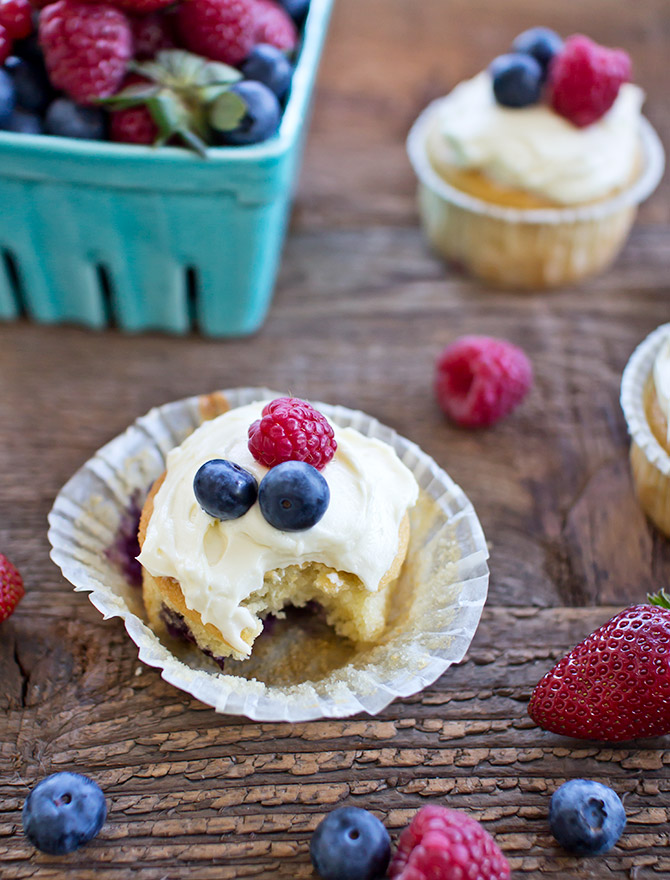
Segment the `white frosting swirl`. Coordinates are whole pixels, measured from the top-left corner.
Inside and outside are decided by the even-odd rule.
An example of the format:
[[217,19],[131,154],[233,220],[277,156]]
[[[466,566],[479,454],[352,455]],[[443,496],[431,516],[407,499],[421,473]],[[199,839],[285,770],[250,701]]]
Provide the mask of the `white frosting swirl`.
[[670,337],[660,349],[655,359],[653,369],[653,376],[656,395],[659,406],[666,419],[668,426],[668,441],[670,444]]
[[156,495],[139,561],[153,576],[174,578],[179,582],[188,608],[199,612],[204,622],[214,624],[234,650],[247,655],[251,649],[241,637],[243,629],[256,629],[255,616],[239,604],[262,586],[265,572],[298,564],[317,561],[334,569],[356,574],[367,589],[375,592],[398,552],[400,522],[419,495],[415,478],[388,444],[364,436],[354,429],[333,427],[338,447],[333,460],[321,471],[330,488],[330,503],[323,518],[312,528],[301,532],[283,532],[271,527],[262,515],[258,503],[239,519],[221,522],[202,511],[193,492],[193,478],[201,465],[212,458],[229,459],[250,471],[259,482],[268,470],[253,458],[247,446],[247,427],[262,414],[263,401],[234,409],[202,425],[179,446],[168,454],[166,478]]
[[582,128],[577,127],[545,105],[539,104],[519,109],[501,106],[495,100],[489,73],[484,71],[472,79],[460,83],[438,104],[436,125],[450,163],[461,169],[478,170],[500,184],[529,192],[560,204],[571,205],[597,200],[626,185],[634,173],[639,141],[639,121],[644,94],[640,88],[632,84],[623,84],[611,109],[597,122]]

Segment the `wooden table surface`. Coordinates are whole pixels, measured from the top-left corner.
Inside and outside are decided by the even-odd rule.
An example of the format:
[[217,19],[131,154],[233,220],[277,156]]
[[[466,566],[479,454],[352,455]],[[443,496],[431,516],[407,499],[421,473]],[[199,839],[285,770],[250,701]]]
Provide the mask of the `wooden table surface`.
[[[518,876],[643,878],[669,876],[670,754],[663,739],[611,749],[561,738],[535,728],[525,714],[530,690],[553,660],[620,608],[670,580],[670,544],[647,524],[634,499],[628,469],[626,428],[618,402],[621,372],[636,343],[670,316],[670,187],[666,182],[643,208],[630,241],[613,270],[580,287],[539,295],[494,292],[444,268],[427,250],[417,224],[413,181],[402,143],[411,121],[425,104],[486,64],[522,29],[539,22],[630,49],[637,79],[648,91],[647,114],[670,145],[667,58],[670,47],[670,8],[665,0],[613,3],[609,0],[337,0],[298,197],[274,305],[264,329],[252,339],[223,342],[39,327],[23,322],[0,326],[0,547],[24,574],[28,593],[16,614],[0,628],[0,874],[1,878],[153,879],[309,878],[308,837],[326,811],[344,803],[374,810],[395,834],[424,803],[442,803],[472,812],[497,838]],[[259,383],[363,409],[415,440],[445,468],[473,500],[491,545],[489,602],[466,660],[418,696],[391,704],[380,716],[287,725],[223,717],[162,681],[157,671],[142,665],[119,620],[105,622],[82,594],[75,595],[47,556],[46,515],[59,488],[94,451],[154,404],[216,388]],[[441,417],[431,393],[432,363],[441,347],[462,333],[498,334],[523,345],[533,360],[536,384],[521,410],[492,430],[478,433],[451,428]],[[109,798],[110,817],[97,841],[65,860],[38,854],[21,834],[20,809],[30,786],[51,772],[73,767],[97,779]],[[578,776],[599,779],[624,794],[629,825],[617,848],[601,859],[568,858],[553,842],[546,827],[549,796],[563,780]]]

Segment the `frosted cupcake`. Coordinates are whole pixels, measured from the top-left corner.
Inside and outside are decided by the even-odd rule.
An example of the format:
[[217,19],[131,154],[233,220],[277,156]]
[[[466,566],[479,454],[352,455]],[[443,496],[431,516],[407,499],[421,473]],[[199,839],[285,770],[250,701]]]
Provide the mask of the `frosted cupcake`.
[[301,607],[316,601],[337,633],[357,643],[373,643],[385,629],[390,599],[407,552],[409,536],[408,513],[419,497],[417,480],[391,447],[352,428],[336,428],[306,402],[288,398],[240,406],[205,422],[168,455],[165,473],[155,482],[143,510],[139,529],[144,601],[149,621],[155,633],[191,641],[220,664],[227,658],[247,659],[268,615],[279,615],[287,605]]
[[630,455],[634,485],[641,507],[660,530],[670,537],[670,323],[658,328],[636,349],[623,374],[621,401],[632,441]]
[[506,286],[545,287],[574,281],[604,268],[618,254],[635,217],[637,206],[657,185],[663,170],[663,150],[653,130],[640,114],[645,94],[630,79],[630,60],[624,51],[606,49],[577,34],[563,43],[556,33],[537,27],[518,36],[511,53],[495,59],[489,69],[455,87],[449,95],[431,104],[416,122],[408,139],[409,155],[419,178],[419,208],[429,239],[438,252],[486,280]]

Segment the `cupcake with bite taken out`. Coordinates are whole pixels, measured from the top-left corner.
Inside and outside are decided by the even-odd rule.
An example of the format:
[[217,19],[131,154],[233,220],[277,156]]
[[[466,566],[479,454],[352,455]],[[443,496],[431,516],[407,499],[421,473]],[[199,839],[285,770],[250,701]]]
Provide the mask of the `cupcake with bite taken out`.
[[564,40],[547,28],[534,28],[518,36],[510,52],[493,60],[488,69],[456,86],[447,96],[432,103],[416,121],[408,140],[409,155],[419,179],[419,204],[423,223],[431,243],[439,253],[487,281],[505,286],[539,288],[570,283],[606,267],[621,249],[635,216],[637,205],[653,191],[663,173],[664,153],[656,134],[641,114],[644,94],[631,80],[631,62],[625,51],[601,47],[585,36],[576,35]]
[[387,443],[365,436],[352,427],[337,428],[309,404],[291,397],[260,401],[226,411],[205,422],[168,455],[166,470],[153,486],[143,510],[139,529],[144,603],[153,631],[192,642],[220,664],[227,658],[248,659],[267,615],[279,615],[286,606],[302,607],[317,601],[335,631],[357,643],[373,643],[385,629],[390,598],[407,552],[409,537],[409,512],[418,498],[417,480]]

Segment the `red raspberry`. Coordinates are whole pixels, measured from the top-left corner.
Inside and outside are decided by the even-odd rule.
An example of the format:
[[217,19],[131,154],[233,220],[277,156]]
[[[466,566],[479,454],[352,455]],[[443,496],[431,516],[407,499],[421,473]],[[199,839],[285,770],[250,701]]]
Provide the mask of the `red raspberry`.
[[125,143],[150,145],[154,144],[158,136],[158,128],[146,106],[139,105],[110,113],[110,136],[112,141]]
[[459,425],[470,427],[483,427],[491,425],[511,412],[524,398],[532,383],[532,367],[524,351],[507,341],[483,336],[464,336],[445,348],[437,360],[435,383],[435,392],[441,407],[447,416]]
[[0,0],[0,25],[5,28],[9,36],[13,40],[19,40],[23,39],[31,34],[33,29],[32,22],[32,7],[29,0]]
[[285,10],[272,0],[255,0],[256,30],[255,34],[257,43],[269,44],[281,50],[289,52],[295,49],[297,42],[297,29],[295,23]]
[[175,0],[114,0],[114,5],[131,14],[144,15],[160,10],[174,4]]
[[22,579],[18,571],[7,558],[7,557],[0,553],[0,623],[10,617],[14,610],[25,594],[25,592]]
[[562,50],[552,60],[549,72],[549,102],[555,111],[569,120],[576,126],[585,127],[600,119],[613,105],[622,84],[631,79],[631,59],[624,50],[606,48],[597,44],[585,36],[577,34],[567,39]]
[[0,24],[0,66],[2,66],[11,54],[13,46],[12,40],[4,27]]
[[419,810],[408,827],[401,834],[396,852],[389,867],[389,880],[452,880],[457,877],[469,880],[508,880],[510,873],[509,864],[493,838],[480,824],[465,813],[430,805]]
[[82,104],[93,103],[98,98],[108,97],[117,91],[125,75],[127,65],[132,53],[132,35],[127,17],[120,11],[108,5],[82,3],[75,0],[59,0],[41,11],[39,22],[39,39],[44,51],[45,61],[52,85],[63,90],[75,101]]
[[331,460],[337,448],[333,429],[324,416],[305,401],[293,398],[278,398],[265,406],[262,412],[262,418],[251,425],[248,434],[249,438],[248,447],[254,458],[259,462],[269,468],[286,461],[304,461],[320,470]]
[[154,58],[157,52],[164,49],[174,48],[175,44],[170,22],[167,16],[155,13],[139,17],[131,17],[130,22],[133,36],[134,58],[138,60],[145,60]]
[[256,43],[256,19],[254,13],[255,0],[184,0],[179,7],[178,16],[179,29],[184,45],[193,52],[215,60],[235,66],[245,59]]

